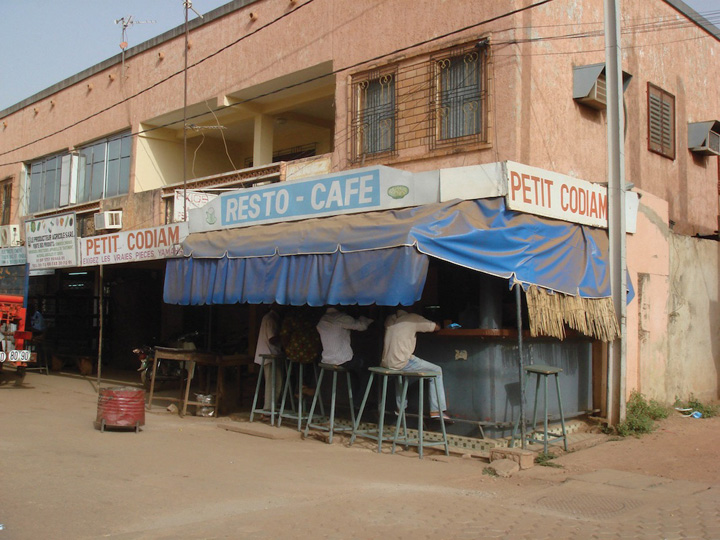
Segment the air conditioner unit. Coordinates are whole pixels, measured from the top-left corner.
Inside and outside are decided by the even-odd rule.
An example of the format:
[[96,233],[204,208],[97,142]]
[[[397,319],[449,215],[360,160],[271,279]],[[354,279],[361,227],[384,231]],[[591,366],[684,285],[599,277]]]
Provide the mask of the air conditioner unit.
[[708,138],[708,151],[716,155],[720,155],[720,133],[714,131],[710,131]]
[[94,224],[96,230],[108,229],[117,230],[122,229],[122,211],[107,211],[94,214]]
[[711,121],[705,122],[690,123],[688,127],[688,143],[689,149],[693,152],[704,155],[720,155],[720,121]]
[[601,73],[597,78],[587,96],[578,99],[579,102],[599,110],[603,110],[606,108],[607,100],[607,93],[605,73]]
[[12,247],[21,245],[20,229],[20,225],[5,225],[0,227],[0,247]]

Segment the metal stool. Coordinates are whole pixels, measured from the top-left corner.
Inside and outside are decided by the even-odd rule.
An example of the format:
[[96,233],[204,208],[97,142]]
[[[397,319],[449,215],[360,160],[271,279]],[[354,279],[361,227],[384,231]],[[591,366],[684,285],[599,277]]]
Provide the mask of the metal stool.
[[[282,418],[297,419],[298,425],[297,427],[298,431],[302,431],[302,422],[305,418],[303,415],[303,396],[302,392],[303,382],[303,370],[305,364],[289,358],[286,367],[286,372],[285,381],[282,393],[282,399],[280,409],[278,415],[278,427],[280,427],[282,422]],[[297,366],[298,378],[298,407],[296,412],[291,394],[290,399],[291,412],[285,412],[285,407],[286,399],[290,390],[291,378],[294,366]]]
[[[563,369],[547,365],[537,365],[525,366],[525,387],[526,389],[532,374],[536,374],[536,385],[534,407],[533,412],[532,431],[527,440],[533,442],[543,443],[544,447],[544,454],[548,452],[548,441],[549,437],[553,437],[557,439],[562,439],[564,443],[564,451],[568,450],[566,429],[565,425],[559,381],[558,377]],[[554,376],[555,380],[562,432],[562,435],[548,433],[548,401],[547,380],[548,376]],[[541,378],[543,379],[544,389],[544,419],[543,440],[533,437],[537,420],[537,412],[538,398]],[[511,447],[514,447],[515,440],[520,421],[519,416],[513,428],[511,439]]]
[[[321,430],[329,431],[328,445],[332,443],[333,432],[350,431],[354,430],[355,422],[354,405],[353,400],[351,379],[349,371],[341,365],[326,364],[321,362],[319,365],[321,372],[316,387],[315,394],[311,406],[306,427],[304,433],[304,437],[307,438],[310,428]],[[335,412],[337,379],[338,373],[346,373],[346,378],[347,390],[350,407],[350,411],[352,427],[335,427]],[[313,424],[313,419],[314,411],[319,399],[322,406],[322,398],[320,396],[322,380],[326,371],[332,371],[332,387],[330,417],[328,426],[321,424]]]
[[[261,356],[263,363],[260,367],[249,421],[253,423],[254,413],[268,414],[270,415],[271,425],[274,425],[276,413],[275,411],[276,363],[282,359],[283,355],[263,354]],[[257,408],[257,402],[260,390],[261,382],[263,378],[264,370],[264,363],[270,360],[271,366],[271,390],[273,399],[271,401],[271,408],[269,411],[263,408]]]
[[[357,415],[349,445],[353,444],[357,435],[378,441],[378,452],[380,453],[382,449],[382,442],[385,441],[389,442],[394,440],[394,436],[386,436],[384,433],[384,422],[387,386],[387,381],[390,376],[403,376],[403,371],[394,370],[381,367],[369,367],[370,376],[358,414]],[[377,430],[371,429],[359,430],[359,426],[372,385],[375,374],[382,378],[382,386],[381,399],[379,413],[379,420]],[[400,415],[398,419],[405,419],[404,415]]]
[[[401,371],[402,387],[402,391],[400,403],[402,404],[396,423],[395,433],[393,441],[392,453],[395,452],[396,444],[401,444],[407,448],[409,446],[417,446],[420,460],[423,458],[423,447],[439,446],[442,445],[445,449],[445,454],[449,456],[449,447],[445,425],[444,414],[441,410],[439,416],[442,432],[442,441],[437,441],[425,440],[424,434],[423,417],[424,395],[424,385],[425,381],[435,385],[436,394],[440,393],[437,378],[438,374],[433,372],[411,371]],[[418,434],[417,438],[409,438],[406,426],[406,403],[407,391],[410,379],[417,379],[419,384],[418,411]],[[399,437],[401,421],[405,426],[405,435],[403,439]]]

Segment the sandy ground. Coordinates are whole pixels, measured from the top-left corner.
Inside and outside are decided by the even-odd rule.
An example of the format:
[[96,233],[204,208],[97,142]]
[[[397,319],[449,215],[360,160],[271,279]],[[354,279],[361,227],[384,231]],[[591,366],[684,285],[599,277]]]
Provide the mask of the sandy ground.
[[[0,540],[113,538],[118,539],[236,538],[482,538],[490,536],[508,538],[583,538],[587,530],[608,530],[610,521],[580,516],[533,511],[528,496],[553,486],[569,485],[568,478],[603,469],[699,483],[690,492],[711,489],[715,497],[720,490],[720,420],[673,417],[661,423],[658,432],[638,439],[608,440],[602,444],[563,455],[555,460],[563,468],[535,467],[506,479],[484,474],[486,461],[433,454],[420,461],[412,451],[400,455],[376,454],[371,443],[362,441],[350,448],[344,436],[331,445],[300,438],[295,430],[266,427],[276,438],[255,437],[218,428],[232,421],[227,418],[178,417],[157,407],[146,414],[146,424],[142,432],[100,431],[93,426],[97,411],[96,381],[74,375],[45,375],[29,373],[22,387],[0,384],[0,454],[3,460],[0,475]],[[648,509],[661,504],[647,499]],[[655,538],[656,531],[638,537]]]
[[678,413],[658,423],[658,429],[653,433],[637,438],[632,437],[624,438],[611,437],[602,445],[570,453],[555,460],[564,466],[565,474],[570,474],[605,468],[675,479],[720,484],[720,417],[705,419],[684,418]]

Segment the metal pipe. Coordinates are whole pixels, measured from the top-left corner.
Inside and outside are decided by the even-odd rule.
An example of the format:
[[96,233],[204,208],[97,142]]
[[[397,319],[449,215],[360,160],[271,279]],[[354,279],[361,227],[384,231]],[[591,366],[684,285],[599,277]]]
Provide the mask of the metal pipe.
[[515,283],[516,301],[517,326],[518,330],[518,349],[519,361],[518,365],[520,388],[520,421],[521,445],[522,449],[526,449],[525,403],[524,365],[524,360],[522,316],[521,287],[520,283]]
[[103,331],[103,313],[104,309],[103,307],[104,285],[104,266],[100,264],[99,269],[99,329],[97,375],[97,386],[98,394],[100,391],[101,376],[102,366]]
[[183,213],[183,221],[188,221],[187,210],[187,102],[188,72],[187,74],[188,62],[189,30],[188,21],[188,13],[191,8],[191,0],[184,1],[185,15],[184,31],[185,35],[184,66],[184,89],[183,112]]

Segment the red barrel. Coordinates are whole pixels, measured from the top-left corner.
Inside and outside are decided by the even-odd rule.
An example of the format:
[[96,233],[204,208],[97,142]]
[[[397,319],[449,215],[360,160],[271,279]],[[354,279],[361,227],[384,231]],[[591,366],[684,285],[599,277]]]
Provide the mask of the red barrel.
[[100,389],[98,400],[97,418],[95,424],[102,432],[106,426],[115,427],[134,428],[139,432],[139,427],[145,425],[145,390],[132,387],[110,387]]

